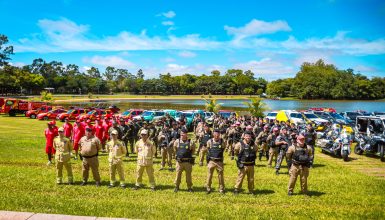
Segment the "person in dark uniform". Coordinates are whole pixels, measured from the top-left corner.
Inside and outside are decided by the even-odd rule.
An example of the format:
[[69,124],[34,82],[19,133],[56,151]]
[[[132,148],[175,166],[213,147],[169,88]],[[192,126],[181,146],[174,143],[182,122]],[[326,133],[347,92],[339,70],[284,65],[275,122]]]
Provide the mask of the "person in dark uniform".
[[291,144],[290,139],[289,141],[289,136],[287,135],[287,131],[286,127],[282,127],[280,133],[280,134],[276,139],[275,144],[278,148],[278,156],[276,165],[275,170],[276,168],[276,175],[279,175],[279,172],[284,156],[287,160],[286,156],[286,152],[288,148]]
[[221,137],[220,139],[220,130],[216,129],[213,133],[213,138],[208,141],[207,144],[208,153],[207,154],[207,159],[208,175],[206,185],[208,194],[211,193],[211,186],[214,170],[217,170],[218,175],[219,187],[219,193],[224,194],[225,185],[224,184],[224,174],[223,155],[225,148],[224,143],[225,143]]
[[204,128],[203,132],[199,133],[199,137],[200,143],[198,153],[199,151],[199,166],[203,166],[203,162],[205,158],[207,151],[207,143],[212,137],[212,132],[208,124],[204,124]]

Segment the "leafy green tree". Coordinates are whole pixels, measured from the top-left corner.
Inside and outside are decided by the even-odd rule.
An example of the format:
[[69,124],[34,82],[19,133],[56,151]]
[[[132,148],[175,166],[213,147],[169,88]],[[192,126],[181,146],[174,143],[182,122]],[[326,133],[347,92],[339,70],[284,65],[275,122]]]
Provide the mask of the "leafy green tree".
[[8,65],[8,62],[6,61],[10,60],[10,55],[13,55],[13,46],[6,46],[6,45],[8,42],[8,37],[6,35],[0,34],[0,67],[5,66],[3,65]]
[[269,109],[266,104],[261,100],[263,99],[257,98],[250,98],[250,102],[244,102],[247,108],[247,110],[252,116],[259,117],[265,117],[264,112],[269,110]]
[[216,99],[205,99],[203,100],[207,103],[205,103],[205,110],[209,112],[212,112],[217,113],[220,109],[222,105],[219,103],[217,103]]

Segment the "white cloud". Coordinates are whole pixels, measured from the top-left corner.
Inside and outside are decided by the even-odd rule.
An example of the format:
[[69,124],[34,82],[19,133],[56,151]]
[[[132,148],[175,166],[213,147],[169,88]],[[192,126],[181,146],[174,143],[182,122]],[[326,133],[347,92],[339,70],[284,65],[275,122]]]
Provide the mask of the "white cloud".
[[353,68],[355,71],[364,72],[377,72],[378,70],[377,68],[363,65],[358,65]]
[[165,12],[161,13],[161,15],[167,18],[172,18],[176,16],[176,13],[173,11],[167,11],[169,12]]
[[242,27],[236,27],[224,26],[224,28],[227,32],[230,35],[234,35],[238,38],[241,38],[266,34],[270,34],[282,31],[291,31],[291,29],[287,22],[282,20],[272,21],[274,22],[268,22],[260,20],[253,19]]
[[105,67],[110,66],[118,68],[130,69],[135,67],[135,64],[120,57],[116,56],[94,56],[90,58],[88,57],[83,58],[83,62],[86,63],[92,64],[97,66],[101,66]]
[[252,60],[248,62],[244,63],[238,63],[233,66],[233,68],[238,69],[244,70],[245,71],[250,70],[256,74],[257,76],[260,75],[266,75],[268,78],[268,75],[283,74],[290,74],[294,73],[294,69],[290,66],[280,62],[273,60],[269,58],[263,58],[260,60]]
[[144,29],[140,34],[136,34],[124,31],[115,36],[105,36],[102,38],[92,37],[88,37],[88,26],[84,25],[78,25],[67,19],[64,18],[60,20],[56,21],[44,19],[39,21],[39,27],[42,29],[42,33],[37,36],[35,35],[30,38],[23,38],[14,44],[15,52],[36,52],[41,53],[58,52],[91,51],[119,51],[142,50],[167,50],[171,49],[184,50],[207,50],[221,48],[222,42],[215,41],[207,38],[202,38],[197,34],[191,34],[178,37],[171,35],[162,38],[158,36],[149,37]]
[[172,21],[164,21],[163,20],[162,25],[167,26],[173,26],[174,24],[174,22]]
[[168,57],[162,60],[165,62],[170,63],[177,61],[173,58],[169,57]]
[[190,51],[182,51],[178,53],[178,56],[186,58],[191,58],[196,57],[196,53],[194,53]]

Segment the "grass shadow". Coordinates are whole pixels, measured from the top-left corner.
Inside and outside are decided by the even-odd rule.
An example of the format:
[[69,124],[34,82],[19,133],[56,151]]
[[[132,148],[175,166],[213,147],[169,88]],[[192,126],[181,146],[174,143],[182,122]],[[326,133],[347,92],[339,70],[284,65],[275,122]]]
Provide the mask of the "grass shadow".
[[314,191],[308,191],[308,195],[311,197],[314,197],[312,196],[317,197],[318,197],[323,195],[327,193],[324,192]]
[[262,190],[255,190],[254,193],[256,195],[264,195],[273,194],[276,192],[273,190],[264,189]]

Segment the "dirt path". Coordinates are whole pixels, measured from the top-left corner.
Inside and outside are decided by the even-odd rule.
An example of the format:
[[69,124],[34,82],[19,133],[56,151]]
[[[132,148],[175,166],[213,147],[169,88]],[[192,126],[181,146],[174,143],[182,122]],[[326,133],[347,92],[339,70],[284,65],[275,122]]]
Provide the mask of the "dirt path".
[[381,162],[379,157],[377,157],[370,155],[359,155],[352,153],[349,156],[350,160],[348,162],[344,162],[342,159],[326,154],[319,152],[315,156],[328,160],[332,160],[337,164],[351,169],[362,173],[367,175],[377,177],[381,179],[385,179],[385,162]]

